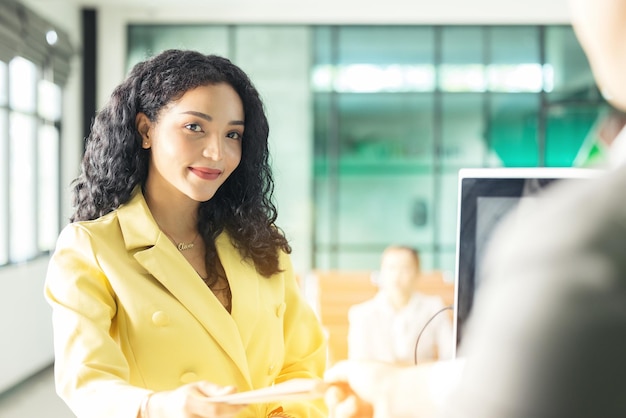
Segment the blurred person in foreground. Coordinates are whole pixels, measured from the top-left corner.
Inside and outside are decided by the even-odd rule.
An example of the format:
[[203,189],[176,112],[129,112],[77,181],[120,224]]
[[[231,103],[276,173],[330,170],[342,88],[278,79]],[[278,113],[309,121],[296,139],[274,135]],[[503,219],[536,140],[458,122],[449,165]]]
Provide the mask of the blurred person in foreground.
[[[566,183],[553,188],[534,218],[520,231],[505,223],[496,233],[486,260],[485,276],[457,360],[401,369],[370,363],[350,363],[327,371],[327,380],[338,382],[325,395],[333,418],[358,417],[534,418],[563,417],[626,417],[626,360],[626,258],[623,254],[626,243],[626,206],[621,195],[626,188],[626,167],[620,166],[593,180],[573,188]],[[588,57],[598,85],[609,102],[617,108],[626,109],[626,0],[571,0],[572,22],[579,40]]]

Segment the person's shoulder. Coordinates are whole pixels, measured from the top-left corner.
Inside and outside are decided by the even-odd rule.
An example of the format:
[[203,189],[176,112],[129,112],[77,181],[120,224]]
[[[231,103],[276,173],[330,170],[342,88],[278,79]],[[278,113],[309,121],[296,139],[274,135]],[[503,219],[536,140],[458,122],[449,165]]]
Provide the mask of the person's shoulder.
[[350,310],[356,310],[354,311],[365,310],[370,309],[376,305],[376,296],[361,302],[356,303],[350,306]]
[[349,317],[361,317],[366,315],[370,315],[377,310],[377,306],[376,297],[374,297],[367,300],[351,305],[348,310]]
[[[566,208],[570,209],[565,213],[561,213],[566,217],[581,216],[590,221],[595,220],[602,221],[611,219],[615,216],[626,218],[626,212],[622,203],[621,194],[626,187],[626,165],[613,170],[603,170],[591,178],[582,180],[566,180],[556,185],[543,196],[543,207],[550,209],[553,213]],[[611,215],[608,219],[605,215]]]
[[443,299],[437,295],[426,294],[421,292],[415,292],[410,300],[414,310],[423,311],[435,312],[444,308],[445,306]]
[[114,211],[93,220],[77,221],[69,223],[64,226],[59,234],[58,241],[59,243],[89,240],[100,237],[105,238],[109,236],[113,226],[119,230],[116,212]]
[[105,232],[109,230],[113,225],[117,226],[119,224],[118,211],[117,209],[98,218],[91,220],[82,221],[78,221],[68,225],[67,227],[73,226],[74,228],[81,229],[94,233]]
[[[493,247],[499,247],[507,242],[514,242],[523,247],[531,247],[538,251],[554,248],[564,249],[587,244],[610,235],[620,237],[619,231],[624,231],[620,238],[626,241],[626,206],[622,201],[621,194],[626,188],[626,166],[618,170],[604,172],[593,178],[580,181],[564,181],[553,186],[526,207],[520,207],[509,215],[495,233],[493,241],[497,243]],[[503,245],[514,251],[518,249],[517,245]]]
[[[626,206],[621,201],[621,194],[626,186],[626,167],[618,170],[604,173],[595,178],[579,182],[566,182],[557,185],[541,196],[529,212],[511,213],[497,228],[488,245],[481,268],[481,279],[486,284],[495,281],[501,285],[508,282],[523,283],[516,286],[541,288],[544,294],[550,294],[552,290],[566,288],[573,289],[587,286],[592,282],[589,278],[604,275],[605,280],[613,282],[620,279],[620,272],[615,268],[623,257],[622,250],[626,245]],[[483,287],[490,288],[481,284],[481,294]]]
[[443,301],[441,297],[437,295],[424,293],[416,290],[413,294],[412,299],[417,302],[421,304],[427,304],[439,306],[443,307]]

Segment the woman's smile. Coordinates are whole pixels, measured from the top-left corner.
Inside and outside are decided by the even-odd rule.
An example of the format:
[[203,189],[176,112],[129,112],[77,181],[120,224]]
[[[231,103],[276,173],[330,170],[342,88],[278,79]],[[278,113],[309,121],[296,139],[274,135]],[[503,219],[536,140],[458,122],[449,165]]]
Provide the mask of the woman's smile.
[[204,180],[214,180],[218,178],[222,174],[222,170],[216,169],[207,168],[199,167],[190,167],[189,170],[194,174],[200,178]]

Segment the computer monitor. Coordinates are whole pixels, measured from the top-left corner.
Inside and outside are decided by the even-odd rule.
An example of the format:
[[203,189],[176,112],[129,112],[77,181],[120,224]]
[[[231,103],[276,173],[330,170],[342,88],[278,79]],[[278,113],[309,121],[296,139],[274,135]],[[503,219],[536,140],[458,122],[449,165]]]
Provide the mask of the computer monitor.
[[474,302],[474,295],[480,283],[480,269],[484,251],[494,229],[504,216],[523,202],[531,203],[534,194],[550,186],[553,182],[565,179],[586,179],[597,175],[601,170],[578,168],[479,168],[475,169],[460,169],[458,176],[458,200],[454,319],[454,335],[457,348],[463,337],[463,332]]

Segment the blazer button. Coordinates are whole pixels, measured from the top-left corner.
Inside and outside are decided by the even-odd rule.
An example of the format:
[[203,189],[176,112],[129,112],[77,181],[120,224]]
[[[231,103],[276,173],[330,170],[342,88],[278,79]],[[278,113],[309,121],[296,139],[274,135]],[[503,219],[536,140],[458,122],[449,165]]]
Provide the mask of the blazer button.
[[187,372],[180,376],[180,381],[184,384],[190,383],[194,382],[198,380],[196,373],[191,372]]
[[157,326],[162,327],[166,326],[170,324],[170,320],[168,316],[165,312],[161,311],[156,311],[152,316],[152,322]]
[[280,318],[283,316],[286,309],[286,305],[284,302],[277,306],[276,311],[276,313],[275,311],[277,317]]

